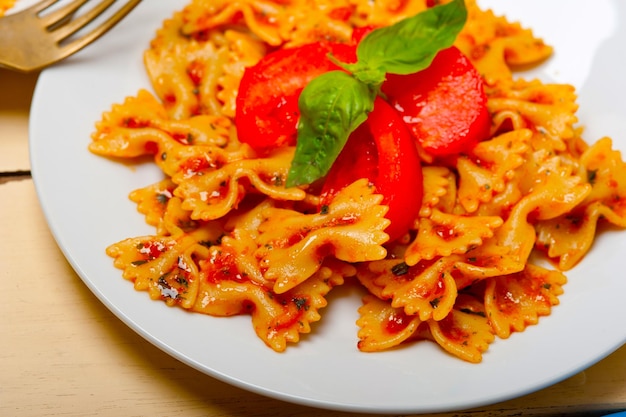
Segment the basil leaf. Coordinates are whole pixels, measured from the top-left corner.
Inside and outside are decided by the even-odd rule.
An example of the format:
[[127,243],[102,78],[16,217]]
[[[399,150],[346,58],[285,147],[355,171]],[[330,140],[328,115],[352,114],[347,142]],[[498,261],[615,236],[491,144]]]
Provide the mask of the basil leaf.
[[377,29],[368,34],[357,47],[357,62],[349,64],[340,62],[329,56],[332,60],[352,74],[339,71],[326,73],[314,79],[304,88],[299,100],[300,117],[296,150],[286,182],[288,187],[312,183],[327,174],[352,132],[367,119],[367,115],[373,108],[373,104],[387,73],[404,75],[417,72],[428,67],[438,52],[452,45],[465,24],[467,16],[464,0],[453,0],[447,4],[431,8],[410,18],[405,19],[391,26]]
[[391,26],[380,28],[371,32],[362,40],[357,49],[357,63],[344,65],[358,79],[366,83],[383,83],[385,73],[390,73],[403,75],[414,73],[428,67],[437,53],[441,50],[451,46],[466,22],[467,14],[464,0],[454,0],[447,4],[431,8],[412,17],[403,20]]
[[286,187],[309,184],[326,175],[345,144],[350,134],[361,124],[366,120],[368,113],[372,111],[375,97],[377,92],[343,71],[332,71],[318,76],[308,83],[301,93],[299,100],[300,118],[298,126],[298,138],[295,153],[286,182]]

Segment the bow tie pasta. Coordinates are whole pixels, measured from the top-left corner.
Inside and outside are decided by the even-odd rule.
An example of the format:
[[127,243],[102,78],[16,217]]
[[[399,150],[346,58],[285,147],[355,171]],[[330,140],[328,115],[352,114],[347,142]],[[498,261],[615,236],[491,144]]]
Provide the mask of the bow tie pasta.
[[[320,320],[330,291],[342,285],[358,285],[364,293],[358,319],[358,348],[365,352],[380,351],[403,344],[419,350],[418,340],[435,342],[450,354],[476,364],[496,337],[505,339],[548,316],[566,287],[566,271],[574,267],[589,251],[601,222],[626,228],[626,165],[608,137],[588,144],[576,124],[577,97],[573,87],[515,78],[511,68],[536,64],[548,58],[553,50],[526,28],[467,1],[468,19],[455,44],[483,76],[491,125],[489,137],[463,153],[443,158],[418,149],[423,165],[423,197],[419,213],[405,236],[389,242],[387,209],[379,190],[364,178],[341,189],[327,204],[321,204],[320,186],[285,187],[295,146],[286,145],[265,154],[238,140],[235,118],[237,92],[243,72],[271,51],[323,40],[350,43],[355,28],[388,25],[432,7],[430,0],[389,1],[343,0],[238,1],[194,0],[163,23],[143,57],[153,87],[112,106],[97,124],[88,150],[104,157],[133,159],[151,157],[164,174],[163,180],[132,192],[130,197],[155,231],[151,236],[131,237],[106,248],[125,278],[156,301],[212,316],[250,315],[255,334],[278,353],[299,340]],[[542,254],[552,261],[552,268],[531,263],[532,254]]]

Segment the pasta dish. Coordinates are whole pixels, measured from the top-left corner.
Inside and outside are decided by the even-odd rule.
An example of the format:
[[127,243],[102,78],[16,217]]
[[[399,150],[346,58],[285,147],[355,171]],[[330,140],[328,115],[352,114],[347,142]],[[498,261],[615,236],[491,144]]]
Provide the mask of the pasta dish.
[[[394,0],[290,0],[258,1],[194,0],[164,22],[144,54],[144,65],[153,87],[114,104],[96,124],[89,151],[112,159],[151,160],[163,171],[163,180],[132,192],[130,197],[155,233],[112,243],[105,251],[135,288],[168,305],[213,316],[250,315],[255,334],[270,348],[280,353],[315,329],[332,290],[344,285],[360,286],[363,292],[355,339],[361,352],[382,351],[398,347],[418,349],[422,341],[430,341],[462,360],[478,364],[495,338],[505,339],[548,316],[566,287],[566,271],[576,266],[590,249],[599,230],[606,227],[626,228],[626,164],[608,136],[587,141],[578,123],[576,90],[571,86],[515,77],[515,69],[540,64],[554,51],[521,24],[478,7],[475,1]],[[424,52],[412,43],[396,53],[403,58],[390,63],[391,47],[382,54],[375,44],[416,17],[423,23],[434,16],[450,24],[434,31],[452,42],[428,53],[435,57],[419,69],[402,72],[407,47],[412,55]],[[337,150],[327,170],[306,181],[309,171],[328,162],[328,148],[305,154],[305,136],[320,126],[321,114],[329,116],[321,125],[325,135],[344,128],[335,118],[350,121],[345,144]],[[384,61],[395,70],[385,72],[375,88],[366,83],[382,75],[358,63]],[[462,25],[448,11],[459,4],[464,8]],[[331,104],[316,90],[336,94]],[[326,104],[333,111],[316,111]],[[346,99],[350,105],[336,107]]]

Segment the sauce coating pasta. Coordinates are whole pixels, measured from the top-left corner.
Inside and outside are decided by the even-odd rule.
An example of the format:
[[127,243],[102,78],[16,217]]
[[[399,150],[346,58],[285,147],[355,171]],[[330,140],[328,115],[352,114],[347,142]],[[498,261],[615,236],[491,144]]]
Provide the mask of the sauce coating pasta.
[[[600,223],[626,228],[626,165],[607,137],[588,145],[578,124],[575,88],[513,77],[513,68],[541,63],[553,50],[528,29],[466,1],[469,19],[454,44],[469,58],[484,80],[491,127],[489,137],[463,153],[441,157],[419,150],[423,166],[423,199],[410,231],[392,242],[385,231],[389,224],[382,195],[364,178],[344,187],[320,210],[320,189],[315,186],[285,187],[285,182],[296,147],[286,145],[263,154],[238,141],[235,119],[237,91],[243,72],[271,51],[323,40],[350,43],[355,28],[389,25],[432,7],[432,1],[303,0],[269,1],[194,0],[163,23],[143,58],[154,92],[142,90],[106,111],[97,125],[88,150],[101,156],[133,159],[151,155],[166,179],[132,192],[130,197],[155,231],[154,235],[128,238],[105,249],[125,278],[133,282],[135,288],[166,304],[214,316],[250,315],[257,336],[278,353],[300,340],[321,317],[327,294],[340,285],[361,285],[366,293],[359,311],[358,349],[365,352],[380,351],[422,340],[433,341],[450,354],[476,364],[496,337],[505,339],[551,313],[566,285],[565,271],[574,267],[591,248]],[[542,254],[553,263],[554,269],[531,262],[532,254]]]

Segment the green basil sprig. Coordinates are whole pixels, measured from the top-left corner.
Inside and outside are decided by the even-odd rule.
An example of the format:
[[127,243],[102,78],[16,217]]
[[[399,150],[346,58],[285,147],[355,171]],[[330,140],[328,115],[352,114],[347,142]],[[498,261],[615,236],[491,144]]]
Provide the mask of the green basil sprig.
[[288,187],[312,183],[327,174],[352,132],[367,119],[368,113],[372,111],[374,101],[387,74],[412,74],[428,67],[438,52],[451,46],[466,22],[467,14],[464,0],[454,0],[449,3],[434,7],[390,26],[377,29],[369,33],[357,46],[357,63],[335,62],[350,73],[334,70],[316,77],[303,89],[298,102],[300,113],[296,150],[286,181]]

